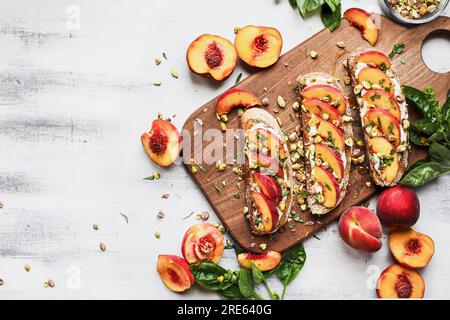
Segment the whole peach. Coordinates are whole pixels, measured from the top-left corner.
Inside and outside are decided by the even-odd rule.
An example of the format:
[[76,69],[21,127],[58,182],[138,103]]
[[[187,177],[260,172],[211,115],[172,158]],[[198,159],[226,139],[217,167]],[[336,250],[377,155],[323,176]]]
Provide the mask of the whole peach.
[[362,206],[357,206],[347,209],[341,216],[339,223],[339,234],[346,244],[355,249],[367,252],[373,252],[377,251],[381,248],[382,244],[380,239],[382,235],[382,229],[380,221],[374,212]]
[[412,190],[406,187],[399,185],[397,185],[382,192],[378,199],[377,208],[377,214],[381,221],[386,227],[394,229],[408,228],[414,225],[420,217],[420,204],[416,193]]

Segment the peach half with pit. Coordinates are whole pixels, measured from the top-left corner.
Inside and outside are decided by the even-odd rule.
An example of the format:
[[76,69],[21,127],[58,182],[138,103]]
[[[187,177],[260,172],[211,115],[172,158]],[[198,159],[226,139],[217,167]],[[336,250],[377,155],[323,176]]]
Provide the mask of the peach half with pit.
[[254,178],[259,188],[264,195],[273,201],[274,201],[276,205],[282,198],[282,191],[280,186],[276,180],[271,176],[256,172],[255,174],[254,172]]
[[435,248],[433,240],[428,236],[409,228],[405,229],[396,230],[390,233],[388,242],[391,252],[397,261],[402,265],[409,268],[423,268],[429,263],[435,252]]
[[324,201],[322,205],[327,208],[331,208],[335,206],[339,198],[340,192],[339,185],[337,181],[331,172],[321,167],[315,166],[312,170],[312,175],[317,183],[321,186],[323,191]]
[[375,84],[379,85],[382,89],[389,93],[393,94],[394,90],[394,88],[392,82],[388,76],[381,70],[377,68],[369,67],[364,67],[359,73],[357,79],[359,84],[361,84],[365,81],[369,83],[369,84],[373,86]]
[[364,10],[357,8],[349,8],[344,12],[343,17],[349,22],[351,26],[354,26],[360,30],[362,37],[366,40],[373,46],[376,44],[378,36],[378,31],[374,22],[371,18],[369,13]]
[[345,138],[341,130],[333,124],[331,122],[323,120],[318,117],[313,115],[308,122],[308,127],[317,126],[317,134],[324,140],[328,142],[333,144],[334,148],[340,152],[344,151]]
[[279,218],[278,210],[277,209],[276,204],[262,193],[258,192],[254,192],[252,195],[253,204],[259,212],[264,229],[265,232],[269,232],[273,230],[273,228],[277,225]]
[[315,154],[315,160],[317,165],[318,159],[321,159],[322,165],[327,162],[328,166],[328,170],[334,174],[332,175],[336,178],[337,182],[341,181],[344,174],[344,167],[342,159],[334,152],[332,148],[322,143],[317,143],[314,150]]
[[388,184],[394,181],[398,173],[399,169],[398,157],[394,147],[386,138],[379,136],[370,139],[368,143],[368,147],[370,154],[374,154],[378,156],[381,160],[379,161],[383,161],[387,164],[380,169],[380,170],[384,177],[384,181]]
[[381,52],[373,50],[369,50],[371,51],[366,51],[362,53],[356,58],[356,62],[359,63],[364,63],[370,66],[375,66],[379,68],[385,69],[389,69],[391,67],[391,63],[389,58]]
[[362,206],[357,206],[347,209],[341,216],[339,223],[339,232],[341,237],[347,245],[357,250],[371,253],[377,251],[382,247],[382,243],[380,239],[382,235],[382,229],[380,221],[377,216],[376,213]]
[[398,103],[391,94],[383,90],[375,89],[366,91],[362,97],[362,98],[367,104],[375,106],[377,108],[381,108],[386,110],[398,121],[400,121],[400,117],[401,115],[400,111],[400,107]]
[[183,238],[182,245],[182,253],[184,257],[189,264],[198,264],[203,261],[210,261],[216,263],[218,263],[222,256],[224,248],[224,238],[221,232],[211,224],[207,223],[201,223],[192,226],[188,229]]
[[194,276],[190,270],[189,265],[183,258],[173,255],[159,255],[157,263],[157,271],[166,287],[175,292],[182,292],[188,290],[194,283]]
[[281,51],[283,43],[282,37],[279,31],[275,28],[249,25],[240,29],[236,35],[234,44],[239,58],[249,65],[254,67],[263,68],[269,67],[278,61]]
[[315,98],[327,103],[334,107],[340,115],[344,114],[346,109],[347,101],[345,97],[339,89],[330,85],[322,84],[318,84],[316,85],[312,85],[306,88],[301,91],[301,96],[305,99],[310,99]]
[[146,152],[152,161],[159,166],[166,167],[172,165],[178,157],[180,152],[181,138],[177,128],[169,121],[161,119],[157,119],[152,122],[150,133],[143,133],[141,136],[141,141]]
[[302,105],[307,112],[318,117],[323,118],[323,114],[327,114],[330,121],[336,122],[340,124],[342,122],[342,118],[338,111],[331,105],[317,98],[307,98],[302,101]]
[[194,40],[189,46],[187,50],[186,57],[188,65],[191,71],[197,74],[204,75],[208,75],[215,80],[220,81],[224,80],[232,73],[236,66],[237,62],[237,53],[232,43],[228,40],[220,36],[208,34],[203,34]]
[[377,282],[377,287],[376,291],[379,298],[384,298],[393,299],[400,298],[404,299],[411,298],[424,298],[425,283],[419,272],[404,267],[396,264],[393,264],[384,270],[381,274]]
[[240,253],[238,256],[238,261],[241,267],[250,270],[252,269],[252,263],[261,271],[267,271],[272,270],[278,266],[281,260],[282,256],[280,253],[273,251],[267,251],[261,254],[247,253]]
[[398,122],[389,112],[384,109],[380,108],[372,108],[365,114],[364,119],[364,125],[376,126],[391,143],[396,147],[400,144],[400,127]]
[[235,88],[232,88],[221,94],[217,101],[216,111],[219,116],[230,113],[233,109],[239,107],[247,109],[252,107],[259,106],[262,104],[259,98],[257,97],[251,92],[247,90]]

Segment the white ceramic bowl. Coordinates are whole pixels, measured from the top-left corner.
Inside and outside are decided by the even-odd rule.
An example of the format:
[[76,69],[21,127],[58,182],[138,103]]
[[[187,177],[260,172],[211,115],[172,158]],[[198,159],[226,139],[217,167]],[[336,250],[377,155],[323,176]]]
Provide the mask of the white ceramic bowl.
[[400,23],[407,24],[423,24],[431,21],[437,18],[445,9],[449,2],[449,0],[442,0],[434,12],[426,15],[418,19],[410,19],[403,16],[394,9],[391,5],[388,0],[379,0],[381,6],[384,12],[390,17],[394,20]]

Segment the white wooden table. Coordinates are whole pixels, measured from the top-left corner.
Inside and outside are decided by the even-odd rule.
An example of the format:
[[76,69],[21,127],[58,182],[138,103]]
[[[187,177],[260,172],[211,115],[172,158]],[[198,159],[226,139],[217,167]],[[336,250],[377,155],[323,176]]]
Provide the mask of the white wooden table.
[[[322,26],[318,14],[303,22],[285,0],[279,6],[270,0],[191,1],[23,0],[0,0],[0,200],[3,204],[0,214],[0,277],[5,282],[0,288],[0,299],[108,299],[123,298],[144,299],[181,298],[164,287],[156,271],[157,254],[180,254],[180,243],[185,230],[196,221],[194,216],[182,221],[191,211],[212,210],[180,164],[165,171],[155,167],[142,149],[139,138],[160,111],[169,116],[176,113],[174,122],[179,128],[193,110],[232,85],[240,71],[247,77],[248,73],[240,64],[231,77],[220,85],[189,73],[185,60],[185,51],[191,40],[203,33],[214,33],[233,39],[233,26],[250,24],[276,26],[284,36],[283,53],[320,30]],[[364,255],[343,245],[334,223],[327,231],[319,234],[320,240],[312,238],[304,243],[308,255],[307,262],[301,274],[288,288],[287,299],[375,298],[373,282],[379,272],[392,262],[387,245],[378,254]],[[419,189],[422,211],[416,229],[430,235],[436,242],[436,255],[423,273],[427,283],[426,298],[450,298],[449,278],[450,176]],[[436,56],[449,68],[449,60],[442,61],[442,48],[448,49],[448,42],[442,40],[434,47],[426,46],[427,55]],[[188,299],[217,299],[216,294],[194,289],[180,297]],[[343,7],[360,6],[380,13],[377,1],[346,1]],[[232,250],[226,250],[222,265],[235,268],[236,261]],[[163,177],[157,181],[143,181],[156,168]],[[169,60],[156,67],[153,60],[166,51]],[[53,288],[44,288],[43,282],[51,277],[57,285]],[[169,71],[176,66],[180,75],[179,79],[172,78]],[[161,221],[156,216],[160,208],[166,213]],[[67,20],[69,16],[76,16],[78,8],[81,20]],[[107,247],[106,253],[99,250],[101,240]],[[156,79],[162,82],[161,88],[151,85]],[[169,199],[160,199],[163,193],[170,193]],[[158,241],[154,236],[156,230],[162,234]],[[27,263],[32,268],[28,273],[23,269]],[[272,286],[279,291],[278,282],[274,280]],[[121,213],[128,215],[128,225]],[[98,231],[93,230],[93,224],[100,226]],[[209,221],[217,221],[213,213]]]

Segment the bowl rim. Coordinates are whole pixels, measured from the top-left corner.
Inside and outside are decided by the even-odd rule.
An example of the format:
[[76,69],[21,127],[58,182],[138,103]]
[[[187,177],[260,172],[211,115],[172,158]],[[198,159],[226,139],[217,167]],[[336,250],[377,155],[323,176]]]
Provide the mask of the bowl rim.
[[432,21],[439,17],[446,8],[450,0],[442,0],[435,11],[429,15],[419,19],[409,19],[404,17],[394,9],[391,5],[388,0],[378,0],[382,5],[383,10],[389,15],[396,20],[401,23],[406,24],[415,25],[427,23]]

